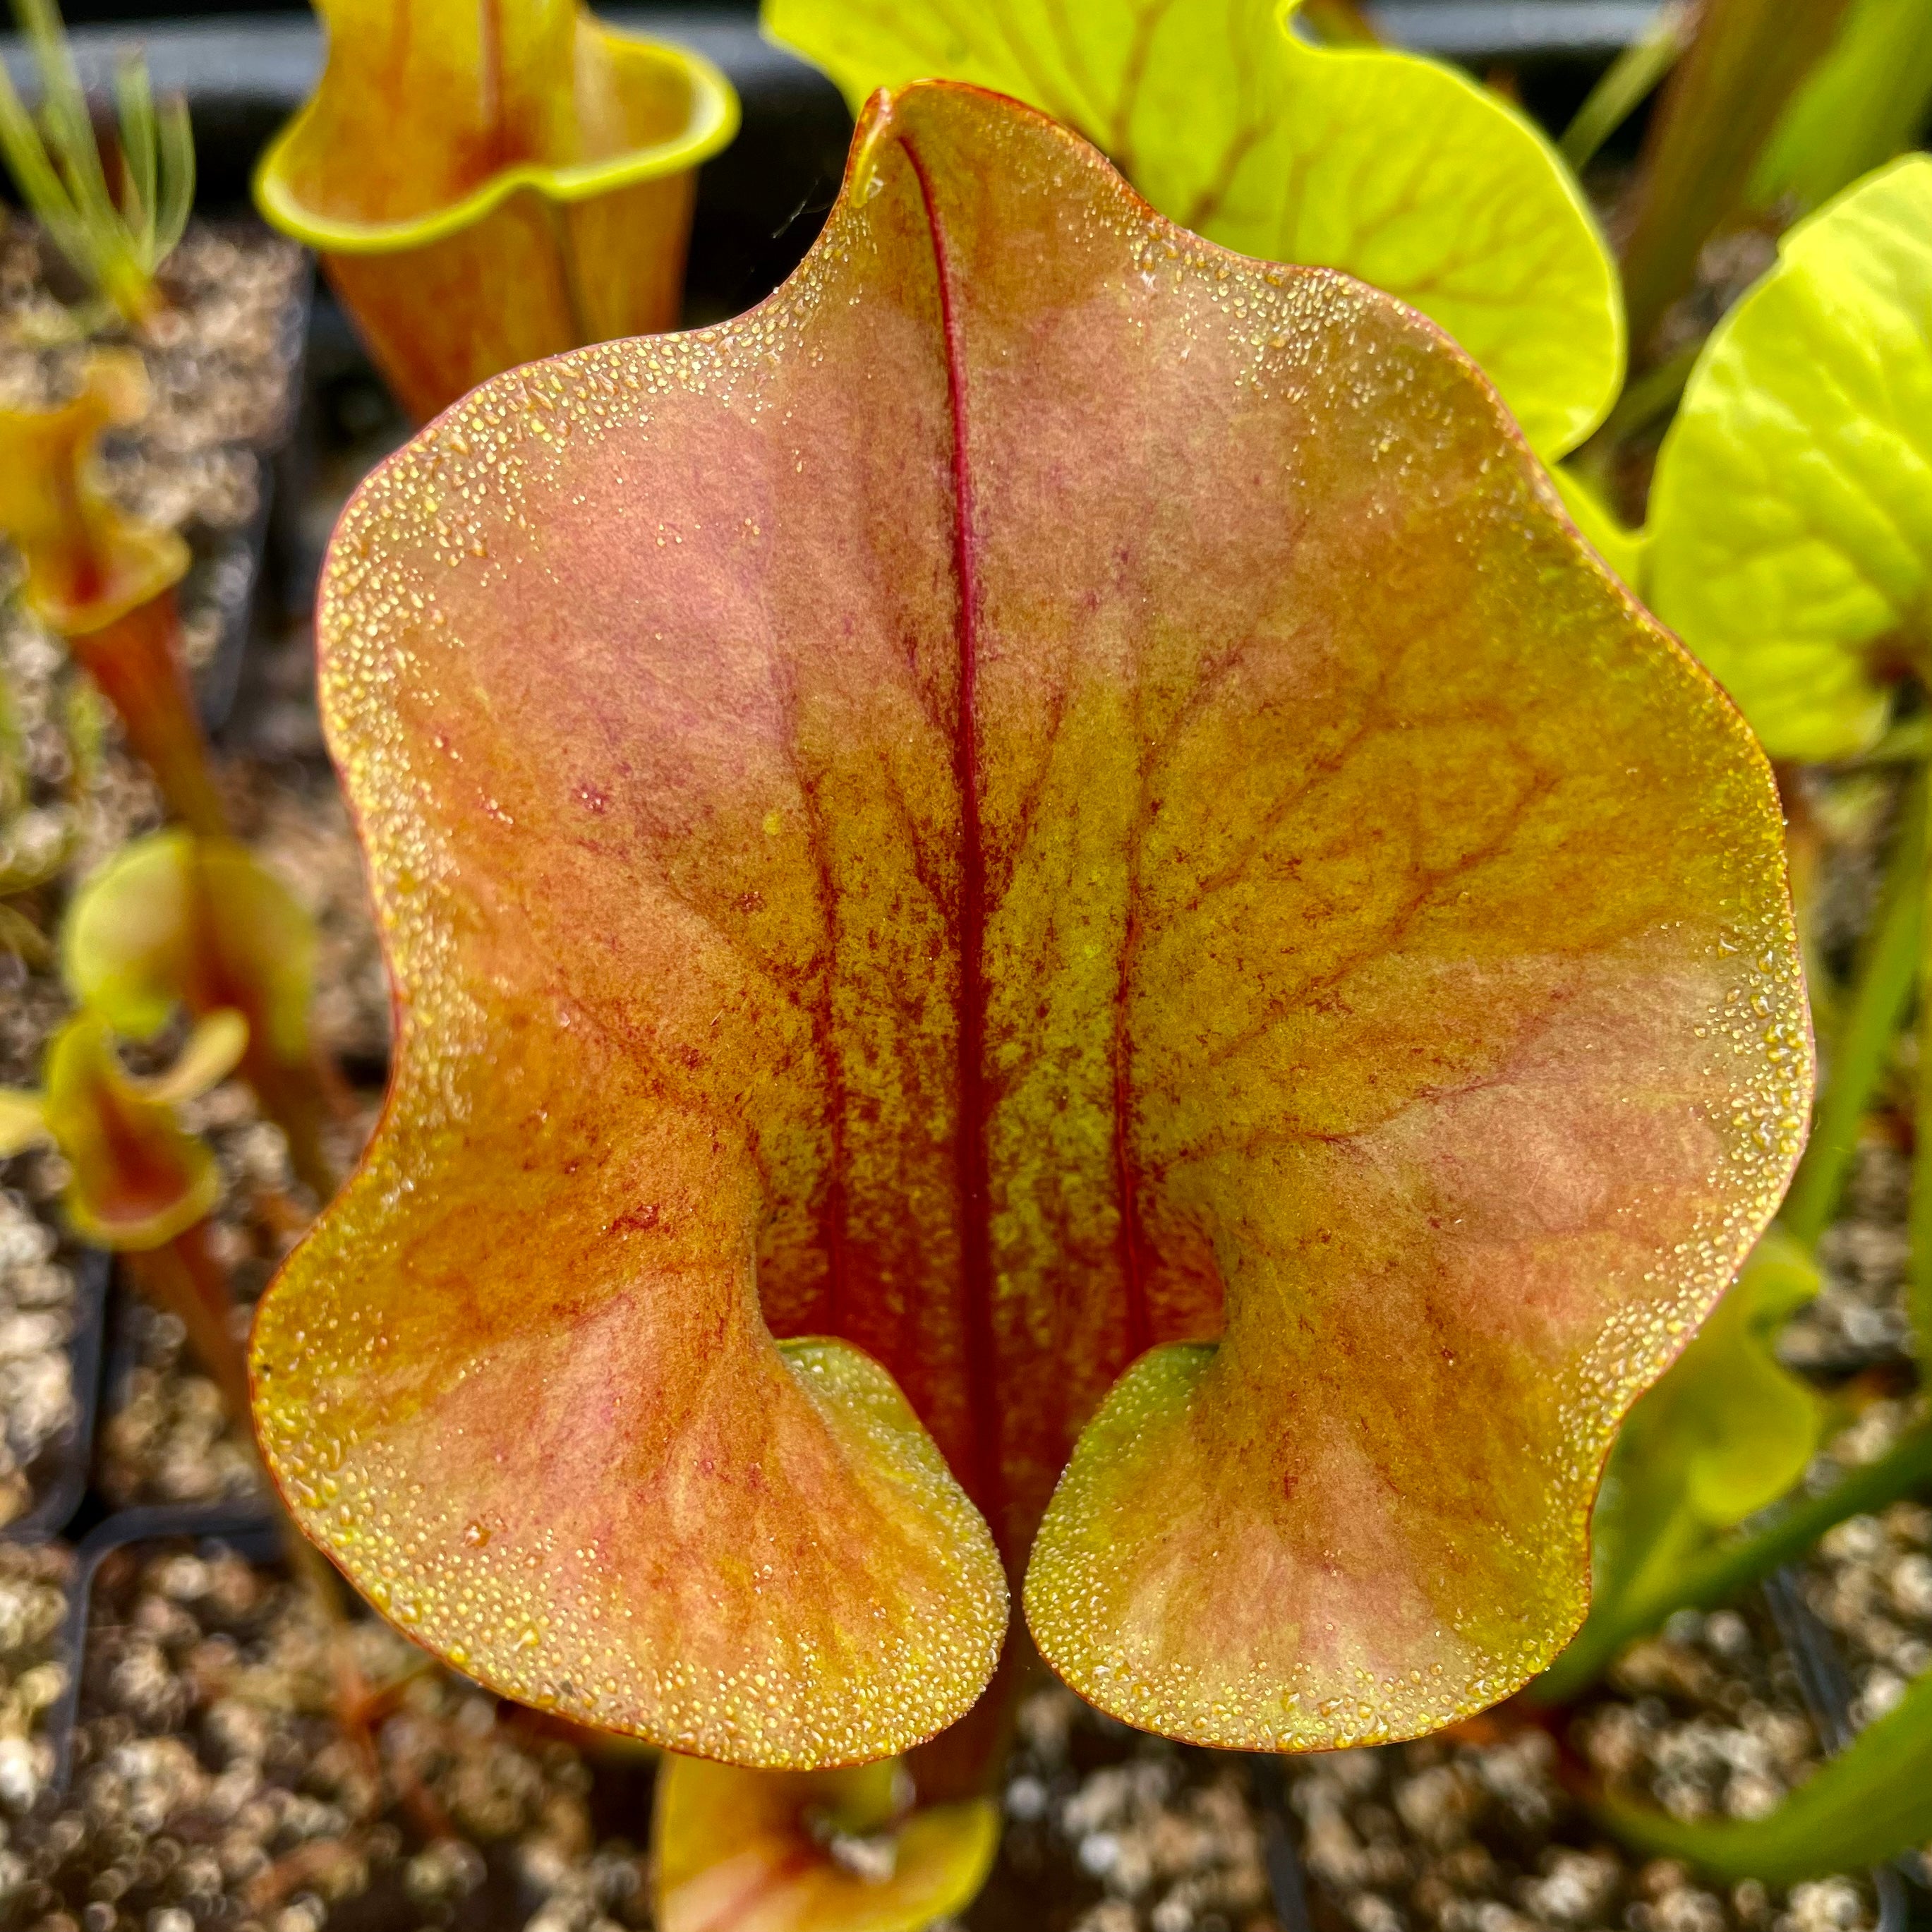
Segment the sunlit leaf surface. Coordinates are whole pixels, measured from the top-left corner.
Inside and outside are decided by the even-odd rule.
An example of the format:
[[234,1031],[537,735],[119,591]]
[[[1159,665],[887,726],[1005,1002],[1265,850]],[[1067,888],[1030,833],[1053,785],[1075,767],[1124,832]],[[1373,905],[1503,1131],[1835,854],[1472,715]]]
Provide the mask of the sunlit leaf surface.
[[1652,495],[1646,561],[1650,602],[1734,696],[1772,755],[1812,760],[1850,755],[1870,745],[1886,721],[1889,686],[1906,665],[1925,663],[1932,542],[1932,160],[1914,156],[1873,176],[1785,236],[1778,264],[1725,318],[1700,358],[1660,454]]
[[1553,458],[1580,442],[1615,400],[1623,374],[1622,312],[1615,272],[1587,207],[1564,165],[1525,116],[1444,65],[1383,49],[1320,50],[1294,37],[1279,0],[1020,0],[996,7],[957,8],[943,0],[764,0],[766,31],[825,68],[857,110],[872,90],[931,76],[966,81],[1025,100],[1059,118],[1101,148],[1160,212],[1228,247],[1264,259],[1343,269],[1406,300],[1447,328],[1488,372],[1535,447]]
[[1732,708],[1583,549],[1489,387],[1435,328],[1358,283],[1240,260],[1154,217],[1091,149],[1045,118],[971,89],[926,86],[869,116],[824,238],[769,303],[718,329],[583,352],[493,382],[392,458],[359,493],[332,548],[320,616],[327,722],[362,824],[400,1001],[396,1082],[366,1164],[266,1298],[254,1340],[262,1441],[300,1520],[405,1628],[503,1691],[696,1754],[801,1768],[887,1755],[959,1715],[992,1671],[1016,1577],[1040,1649],[1083,1694],[1136,1724],[1228,1744],[1321,1745],[1422,1731],[1505,1693],[1547,1660],[1582,1613],[1589,1499],[1615,1423],[1718,1295],[1774,1204],[1801,1136],[1810,1060],[1770,775]]

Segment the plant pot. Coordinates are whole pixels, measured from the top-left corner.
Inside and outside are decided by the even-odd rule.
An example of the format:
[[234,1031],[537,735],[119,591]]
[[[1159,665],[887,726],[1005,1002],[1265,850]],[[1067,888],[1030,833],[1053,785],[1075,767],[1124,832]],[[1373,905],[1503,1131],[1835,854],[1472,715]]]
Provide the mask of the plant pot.
[[[259,1472],[233,1418],[221,1407],[211,1377],[184,1338],[171,1349],[166,1342],[171,1317],[145,1300],[118,1270],[107,1299],[99,1414],[90,1478],[98,1515],[153,1507],[228,1509],[263,1508]],[[208,1464],[206,1480],[182,1480],[183,1461]],[[214,1396],[212,1410],[201,1405]]]
[[476,1932],[520,1932],[530,1924],[646,1925],[643,1838],[655,1766],[647,1760],[599,1760],[596,1785],[572,1740],[439,1670],[371,1618],[325,1624],[290,1582],[275,1524],[249,1512],[174,1508],[124,1511],[97,1526],[77,1550],[60,1654],[67,1682],[46,1714],[60,1758],[34,1810],[0,1845],[12,1857],[0,1923],[11,1928],[82,1917],[94,1928],[164,1924],[171,1910],[188,1917],[369,1932],[423,1922]]
[[200,667],[195,680],[197,701],[204,725],[212,734],[226,724],[240,687],[245,654],[280,527],[279,512],[299,482],[295,454],[304,385],[304,370],[312,308],[313,280],[304,275],[283,309],[274,352],[283,398],[274,430],[250,445],[258,469],[254,512],[242,530],[210,537],[204,566],[210,600],[219,613],[220,640],[213,655]]
[[[687,284],[686,319],[708,321],[748,305],[782,280],[814,237],[842,176],[852,123],[836,89],[820,74],[761,38],[751,4],[609,8],[598,10],[615,28],[694,51],[723,72],[740,95],[743,121],[736,140],[700,169]],[[116,52],[137,37],[160,92],[178,89],[190,98],[196,128],[201,205],[208,210],[238,210],[248,204],[250,181],[263,152],[314,88],[322,68],[322,36],[304,0],[290,0],[278,11],[142,22],[138,28],[76,26],[71,36],[82,79],[97,86],[110,82]],[[1384,0],[1369,10],[1390,42],[1455,62],[1481,75],[1506,67],[1531,112],[1549,126],[1560,126],[1601,70],[1650,23],[1650,0]],[[0,48],[20,86],[32,88],[32,67],[16,37],[4,36]],[[123,0],[102,0],[101,11],[123,11]],[[74,20],[88,17],[85,7],[69,8]]]

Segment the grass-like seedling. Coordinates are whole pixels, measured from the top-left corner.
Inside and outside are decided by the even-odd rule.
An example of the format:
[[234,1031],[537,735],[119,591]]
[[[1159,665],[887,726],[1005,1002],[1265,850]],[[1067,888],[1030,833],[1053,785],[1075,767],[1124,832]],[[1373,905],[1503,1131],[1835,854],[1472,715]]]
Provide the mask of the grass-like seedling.
[[178,94],[156,102],[145,62],[136,54],[122,59],[115,76],[116,140],[107,160],[54,0],[13,0],[15,16],[34,55],[42,88],[38,115],[24,104],[0,63],[0,146],[24,202],[67,262],[93,292],[96,311],[78,318],[84,328],[115,316],[138,329],[166,306],[155,278],[185,231],[194,197],[195,156],[188,107]]

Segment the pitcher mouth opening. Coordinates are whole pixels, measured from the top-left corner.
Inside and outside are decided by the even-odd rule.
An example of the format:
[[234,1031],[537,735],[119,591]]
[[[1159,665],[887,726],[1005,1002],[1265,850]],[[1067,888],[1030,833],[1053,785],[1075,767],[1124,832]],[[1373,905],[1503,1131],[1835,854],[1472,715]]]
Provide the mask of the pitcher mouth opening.
[[496,170],[467,193],[442,206],[385,220],[332,213],[314,188],[327,177],[327,163],[308,150],[315,139],[322,88],[274,140],[256,170],[256,202],[273,226],[320,251],[346,254],[384,254],[420,248],[474,226],[512,196],[529,190],[556,204],[583,201],[621,188],[687,172],[724,149],[738,132],[741,113],[735,92],[721,69],[698,52],[639,38],[595,22],[581,28],[606,54],[629,141],[614,151],[567,164],[526,160]]

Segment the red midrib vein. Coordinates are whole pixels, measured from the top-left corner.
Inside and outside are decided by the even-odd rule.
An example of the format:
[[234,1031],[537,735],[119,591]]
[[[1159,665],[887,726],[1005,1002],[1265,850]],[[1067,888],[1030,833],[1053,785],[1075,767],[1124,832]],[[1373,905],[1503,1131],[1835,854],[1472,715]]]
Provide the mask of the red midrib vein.
[[1137,826],[1131,836],[1137,843],[1130,850],[1127,914],[1119,980],[1116,988],[1113,1060],[1113,1133],[1120,1215],[1118,1240],[1126,1294],[1126,1353],[1130,1363],[1150,1348],[1153,1340],[1136,1181],[1130,1148],[1132,1117],[1132,1039],[1128,1022],[1130,986],[1138,938],[1137,865],[1134,860],[1139,830]]
[[957,1068],[959,1108],[955,1147],[962,1246],[963,1327],[974,1465],[968,1486],[998,1540],[1004,1543],[1004,1501],[993,1299],[986,1066],[986,995],[984,951],[986,883],[980,812],[980,778],[976,710],[978,630],[981,596],[973,473],[970,460],[964,348],[945,228],[927,170],[910,140],[900,143],[919,184],[934,254],[947,376],[952,441],[953,552],[958,587],[959,676],[953,769],[960,799],[962,851],[956,928],[961,974]]

